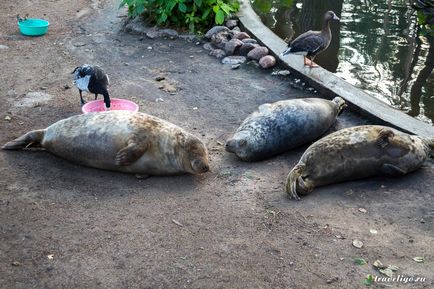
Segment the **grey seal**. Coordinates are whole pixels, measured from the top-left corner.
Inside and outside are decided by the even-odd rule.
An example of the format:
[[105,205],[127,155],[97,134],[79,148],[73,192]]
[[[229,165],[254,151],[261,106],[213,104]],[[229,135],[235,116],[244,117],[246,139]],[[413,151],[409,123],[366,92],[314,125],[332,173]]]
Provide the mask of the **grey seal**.
[[226,151],[234,153],[241,159],[245,161],[259,161],[287,151],[291,149],[318,139],[322,135],[331,127],[342,110],[345,106],[345,102],[341,97],[336,97],[332,101],[318,98],[313,98],[293,99],[264,104],[258,107],[259,108],[245,119],[232,137],[226,143]]
[[120,111],[107,111],[73,116],[59,121],[44,129],[31,131],[20,137],[5,144],[1,149],[14,150],[35,146],[41,147],[53,154],[78,164],[101,169],[146,175],[171,175],[187,173],[196,174],[207,172],[209,169],[207,149],[200,139],[171,123],[153,116],[138,112]]
[[305,195],[309,193],[316,187],[334,183],[380,175],[397,176],[402,176],[421,167],[425,160],[434,155],[434,138],[430,139],[408,134],[386,126],[372,125],[363,125],[339,130],[319,140],[310,146],[304,153],[298,163],[289,173],[286,182],[286,190],[291,198],[299,199],[299,195]]

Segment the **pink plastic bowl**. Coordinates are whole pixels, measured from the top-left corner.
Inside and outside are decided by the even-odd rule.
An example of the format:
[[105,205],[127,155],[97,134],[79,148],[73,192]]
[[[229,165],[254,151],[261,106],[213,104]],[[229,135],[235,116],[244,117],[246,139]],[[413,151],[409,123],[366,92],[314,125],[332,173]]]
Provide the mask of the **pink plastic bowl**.
[[[112,98],[111,101],[111,105],[110,110],[125,110],[129,111],[136,112],[139,110],[139,106],[135,103],[131,101],[124,99],[120,99]],[[103,100],[95,100],[97,101],[92,101],[88,102],[82,106],[82,112],[86,114],[86,113],[95,112],[100,112],[105,111],[104,102]]]

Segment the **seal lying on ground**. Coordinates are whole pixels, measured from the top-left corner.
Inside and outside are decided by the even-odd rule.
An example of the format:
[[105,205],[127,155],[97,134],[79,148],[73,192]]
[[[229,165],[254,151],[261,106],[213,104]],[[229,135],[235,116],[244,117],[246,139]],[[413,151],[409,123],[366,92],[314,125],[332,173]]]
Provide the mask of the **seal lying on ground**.
[[434,155],[434,139],[429,139],[404,133],[386,126],[370,125],[364,125],[340,130],[325,137],[312,144],[305,152],[296,166],[292,169],[287,178],[286,189],[291,198],[299,199],[299,194],[304,195],[310,193],[315,187],[349,180],[353,180],[378,175],[401,176],[420,168],[425,160]]
[[109,111],[105,112],[92,113],[73,116],[55,123],[45,129],[31,131],[20,137],[6,144],[2,148],[8,150],[23,149],[35,145],[39,146],[56,155],[78,164],[101,169],[146,175],[170,175],[186,173],[196,174],[207,172],[209,168],[207,150],[204,144],[196,137],[177,126],[161,119],[139,112],[135,113],[126,111]]
[[345,106],[345,102],[341,97],[336,97],[332,101],[316,98],[295,99],[279,101],[274,103],[260,105],[258,109],[246,118],[237,130],[232,138],[226,142],[226,151],[234,153],[241,159],[245,161],[258,161],[284,152],[317,139],[327,131],[335,121],[337,116]]

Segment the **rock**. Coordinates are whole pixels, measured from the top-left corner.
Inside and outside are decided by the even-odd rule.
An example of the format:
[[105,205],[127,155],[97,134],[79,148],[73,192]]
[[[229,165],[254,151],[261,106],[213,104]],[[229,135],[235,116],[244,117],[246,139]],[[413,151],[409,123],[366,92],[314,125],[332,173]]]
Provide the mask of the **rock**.
[[87,43],[79,41],[76,42],[75,43],[74,41],[73,46],[78,47],[86,46],[87,44]]
[[259,47],[259,45],[257,44],[248,43],[244,43],[240,48],[239,50],[239,54],[243,56],[247,56],[248,53],[252,50],[257,47]]
[[270,55],[266,55],[259,60],[259,65],[260,63],[261,68],[266,69],[272,68],[276,63],[276,58]]
[[226,43],[231,40],[232,36],[233,35],[229,32],[231,31],[221,31],[211,36],[211,43],[215,46],[220,49],[224,49]]
[[279,71],[271,73],[274,75],[278,75],[285,76],[290,75],[290,71],[288,70],[281,70]]
[[228,55],[233,55],[237,49],[243,45],[243,43],[241,40],[235,39],[233,39],[229,41],[225,44],[224,50],[227,56]]
[[247,59],[243,56],[227,56],[222,59],[222,64],[228,64],[232,65],[241,64],[245,63]]
[[161,36],[164,37],[169,37],[171,39],[175,39],[179,37],[179,35],[177,31],[173,29],[162,29],[160,32]]
[[211,39],[212,36],[220,32],[224,31],[228,32],[230,29],[228,27],[222,26],[214,26],[205,34],[205,38]]
[[227,20],[226,23],[226,27],[229,27],[227,28],[232,29],[237,26],[238,22],[237,20],[231,19],[229,20]]
[[221,58],[226,56],[225,52],[223,51],[225,50],[219,49],[214,49],[209,52],[210,57],[211,56],[213,56],[217,58]]
[[154,27],[152,28],[148,31],[147,31],[145,35],[149,38],[151,39],[155,39],[156,38],[161,37],[161,33],[158,28]]
[[237,34],[234,38],[241,40],[245,39],[250,38],[249,34],[248,34],[244,32],[241,32]]
[[206,42],[203,46],[204,49],[209,51],[217,48],[211,43],[209,41],[207,44]]
[[247,55],[247,56],[249,59],[260,60],[260,59],[268,54],[268,50],[266,47],[260,46],[251,50]]
[[232,66],[231,64],[231,69],[233,69],[234,70],[239,68],[240,66],[240,64],[233,64]]
[[255,66],[253,67],[259,68],[260,66],[258,62],[259,61],[253,60],[250,61],[249,62],[248,60],[247,65]]
[[165,79],[165,77],[160,75],[161,76],[158,76],[154,79],[157,81],[161,81]]
[[241,31],[241,29],[237,26],[234,27],[234,29],[233,27],[231,31],[235,33],[240,33]]
[[242,39],[242,42],[245,43],[257,44],[258,43],[256,39],[248,38]]

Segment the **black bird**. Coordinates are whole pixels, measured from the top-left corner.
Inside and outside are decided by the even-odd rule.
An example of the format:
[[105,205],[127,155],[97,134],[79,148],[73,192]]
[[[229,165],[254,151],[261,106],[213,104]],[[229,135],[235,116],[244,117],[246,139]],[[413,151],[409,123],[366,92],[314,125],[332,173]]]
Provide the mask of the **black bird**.
[[[327,49],[330,44],[332,36],[330,28],[330,20],[340,20],[333,11],[329,11],[325,13],[324,18],[323,26],[321,31],[314,31],[310,30],[300,35],[288,45],[288,47],[281,55],[283,56],[289,53],[300,54],[304,55],[304,65],[309,65],[312,69],[312,67],[316,67],[319,65],[314,64],[313,61],[316,55]],[[310,59],[309,63],[306,62],[306,58]]]
[[79,90],[80,96],[80,100],[82,105],[86,103],[83,99],[82,95],[82,91],[89,92],[95,94],[95,101],[97,98],[98,94],[102,94],[104,97],[105,108],[108,109],[110,108],[110,99],[108,91],[109,79],[108,75],[98,66],[93,66],[86,64],[75,68],[72,73],[74,76],[74,84]]

